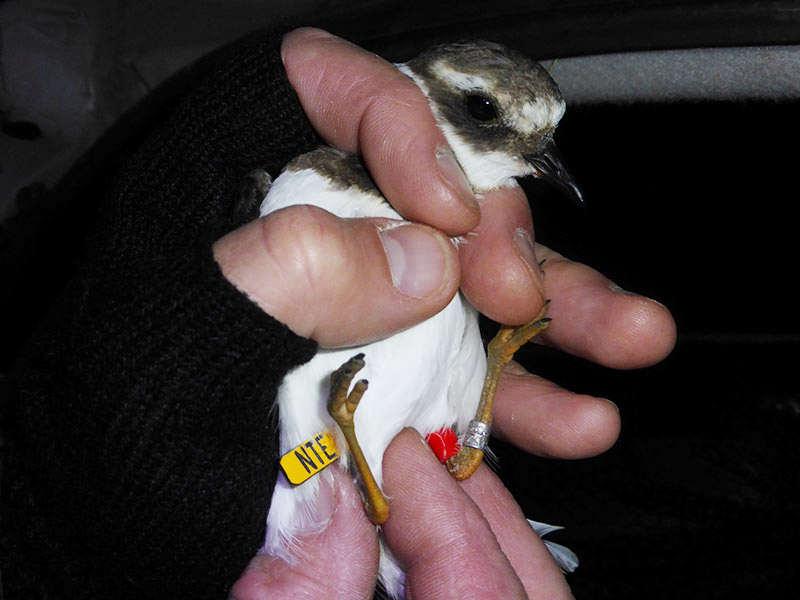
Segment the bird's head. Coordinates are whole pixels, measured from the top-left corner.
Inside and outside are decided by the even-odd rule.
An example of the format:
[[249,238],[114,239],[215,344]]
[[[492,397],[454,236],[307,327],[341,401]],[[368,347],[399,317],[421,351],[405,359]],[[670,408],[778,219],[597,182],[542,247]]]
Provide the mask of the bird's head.
[[413,79],[426,95],[438,123],[475,191],[480,192],[511,184],[513,179],[530,175],[548,180],[578,202],[582,202],[582,196],[570,173],[564,167],[553,140],[554,131],[565,111],[565,103],[555,82],[541,65],[519,53],[494,43],[480,41],[455,43],[434,46],[398,68]]

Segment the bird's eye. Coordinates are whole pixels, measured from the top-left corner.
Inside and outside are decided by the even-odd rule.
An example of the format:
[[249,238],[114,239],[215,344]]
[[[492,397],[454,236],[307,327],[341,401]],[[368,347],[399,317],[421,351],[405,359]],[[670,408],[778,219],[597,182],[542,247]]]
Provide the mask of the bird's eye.
[[468,95],[466,98],[466,106],[469,113],[472,117],[480,121],[487,122],[497,118],[497,113],[493,103],[490,99],[480,95]]

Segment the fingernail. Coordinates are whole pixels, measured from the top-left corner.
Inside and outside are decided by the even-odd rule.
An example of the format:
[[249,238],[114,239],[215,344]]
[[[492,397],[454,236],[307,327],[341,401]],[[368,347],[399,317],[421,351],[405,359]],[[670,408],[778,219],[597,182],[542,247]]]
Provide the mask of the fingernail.
[[442,245],[451,243],[445,237],[433,233],[430,229],[414,225],[403,225],[378,232],[388,259],[394,287],[404,295],[417,298],[426,298],[434,295],[443,288],[450,273],[450,255]]
[[616,284],[613,284],[608,288],[612,291],[616,293],[628,295],[639,295],[624,289],[620,286]]
[[533,242],[529,233],[524,228],[517,228],[514,233],[514,244],[518,254],[528,266],[531,273],[541,292],[544,298],[544,289],[542,273],[539,262],[535,254]]
[[440,174],[443,180],[467,206],[474,210],[479,210],[479,206],[474,194],[471,186],[453,153],[449,147],[440,146],[436,150],[435,154]]
[[607,398],[600,398],[600,399],[605,401],[616,409],[617,412],[619,412],[619,409],[618,405],[609,399]]
[[657,300],[637,293],[629,291],[616,284],[609,285],[610,290],[616,293],[631,296],[639,297],[649,301],[661,307],[666,308],[666,306]]

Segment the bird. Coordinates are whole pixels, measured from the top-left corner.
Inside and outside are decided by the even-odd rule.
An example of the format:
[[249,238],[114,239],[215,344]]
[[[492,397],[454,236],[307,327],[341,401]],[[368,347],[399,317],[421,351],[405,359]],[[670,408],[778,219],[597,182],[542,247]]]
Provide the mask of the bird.
[[[504,327],[489,345],[488,357],[480,334],[477,311],[459,291],[442,311],[409,329],[359,347],[319,350],[311,361],[288,372],[277,393],[282,471],[273,490],[262,552],[293,562],[302,556],[301,536],[323,530],[328,518],[318,501],[332,475],[322,465],[336,459],[362,481],[367,514],[378,527],[389,516],[389,502],[381,492],[383,452],[402,429],[412,427],[428,438],[442,432],[458,439],[460,450],[445,461],[455,478],[465,479],[480,463],[489,429],[493,383],[517,347],[544,329],[550,321],[543,314],[523,327]],[[517,178],[531,176],[548,180],[576,202],[583,203],[582,194],[559,154],[552,136],[565,111],[565,103],[556,83],[539,63],[510,48],[486,40],[433,45],[409,61],[393,65],[412,80],[425,95],[436,122],[476,194],[514,184]],[[383,217],[398,225],[405,222],[381,193],[358,157],[324,145],[291,160],[269,185],[259,210],[261,217],[295,204],[311,204],[344,218]],[[379,579],[390,598],[402,598],[404,573],[382,542]],[[577,565],[577,557],[561,545],[546,542],[563,571],[572,571]],[[542,536],[558,527],[530,521],[535,530]]]

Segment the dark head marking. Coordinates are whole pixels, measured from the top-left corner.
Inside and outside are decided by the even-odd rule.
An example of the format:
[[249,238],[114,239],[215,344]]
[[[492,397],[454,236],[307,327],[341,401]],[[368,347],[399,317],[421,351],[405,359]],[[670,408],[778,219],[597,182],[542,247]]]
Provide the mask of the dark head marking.
[[[428,97],[433,111],[471,182],[478,188],[487,189],[500,185],[514,177],[536,173],[523,158],[540,152],[549,142],[566,106],[556,84],[541,65],[520,53],[491,42],[477,41],[439,45],[430,48],[400,67],[415,80]],[[486,162],[490,154],[495,159],[491,167],[481,170],[479,162]],[[491,182],[493,171],[499,179]],[[508,158],[501,161],[501,155]]]

